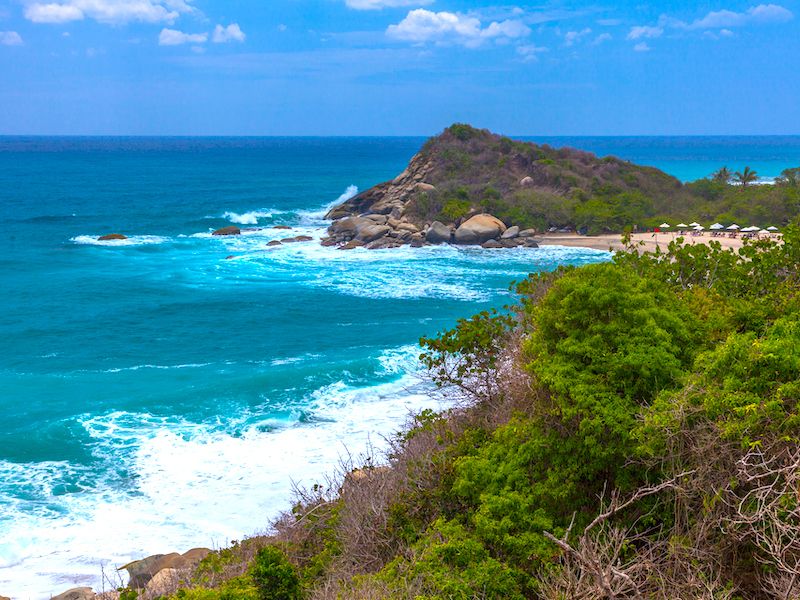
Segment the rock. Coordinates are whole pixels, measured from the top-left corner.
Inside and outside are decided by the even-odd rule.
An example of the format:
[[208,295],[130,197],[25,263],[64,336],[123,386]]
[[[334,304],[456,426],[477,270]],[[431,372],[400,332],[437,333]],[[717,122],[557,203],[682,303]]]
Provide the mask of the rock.
[[412,235],[413,235],[411,231],[407,230],[397,230],[394,232],[397,239],[405,241],[410,239]]
[[536,233],[535,229],[527,229],[519,232],[518,237],[526,238],[529,237],[533,237],[537,234]]
[[117,569],[118,571],[127,570],[130,577],[133,577],[149,568],[151,566],[159,559],[163,557],[163,554],[157,554],[135,561],[133,561]]
[[298,236],[287,238],[280,240],[281,243],[291,243],[298,242],[311,241],[313,238],[309,236],[300,235]]
[[109,234],[102,236],[98,238],[98,241],[119,240],[129,239],[127,237],[127,236],[121,234],[115,233],[111,234]]
[[156,573],[153,577],[147,584],[144,589],[144,597],[154,598],[160,596],[165,596],[176,591],[180,583],[180,579],[176,568],[164,568]]
[[403,213],[404,212],[404,208],[405,207],[396,205],[390,212],[390,217],[395,219],[399,219]]
[[481,246],[484,248],[492,248],[490,249],[502,248],[504,247],[501,243],[496,240],[492,239],[482,242]]
[[267,246],[275,246],[282,245],[282,242],[277,240],[273,240],[269,242],[268,241]]
[[462,224],[455,232],[455,244],[481,244],[486,241],[497,237],[506,231],[506,227],[500,220],[493,216],[488,214],[480,214],[474,216]]
[[211,234],[215,236],[236,235],[240,235],[241,231],[238,227],[234,226],[229,226],[216,230]]
[[412,239],[409,245],[413,248],[419,248],[424,246],[423,241],[420,239]]
[[353,207],[347,203],[335,207],[326,214],[324,218],[328,220],[335,220],[350,216],[355,212]]
[[373,221],[379,225],[383,225],[387,224],[388,220],[388,216],[381,214],[366,214],[361,216],[364,218],[369,219]]
[[289,226],[285,225],[276,225],[278,226],[273,226],[273,229],[289,230],[293,229]]
[[396,248],[402,245],[399,241],[392,238],[383,237],[366,244],[365,244],[364,248],[372,250],[375,249],[379,249]]
[[398,228],[398,226],[402,223],[397,219],[393,218],[389,218],[386,224],[393,228],[394,229]]
[[518,244],[516,239],[502,239],[502,237],[499,241],[500,245],[505,248],[516,248]]
[[513,226],[509,228],[501,235],[501,239],[513,239],[518,237],[520,231],[518,226]]
[[366,243],[376,240],[386,235],[392,229],[385,225],[373,225],[360,228],[357,232],[356,239],[360,240]]
[[10,598],[0,595],[0,600],[10,600]]
[[426,234],[426,241],[435,244],[446,242],[450,242],[452,233],[449,227],[438,221],[434,221],[429,228]]
[[425,183],[420,182],[420,183],[415,184],[414,189],[422,192],[426,192],[433,191],[436,189],[433,185]]
[[328,232],[332,234],[353,234],[357,226],[364,223],[371,225],[375,224],[372,220],[361,217],[347,217],[347,218],[336,220],[332,224],[328,229]]
[[119,600],[121,593],[115,590],[110,590],[96,595],[95,600]]
[[51,598],[51,600],[93,600],[97,597],[91,587],[80,587],[78,588],[74,588]]
[[529,239],[525,241],[524,247],[529,248],[539,248],[539,247],[538,243],[531,239]]
[[534,181],[531,177],[527,176],[520,180],[520,185],[524,187],[530,187],[534,185]]
[[407,230],[411,232],[412,233],[417,233],[419,230],[419,228],[413,224],[405,222],[400,222],[396,227],[396,229],[403,230]]
[[333,246],[337,245],[337,242],[335,238],[331,237],[326,237],[321,240],[321,245],[325,247]]
[[198,564],[209,555],[213,551],[210,549],[200,547],[202,548],[194,548],[188,551],[176,559],[172,561],[172,568],[180,569]]
[[343,245],[338,248],[340,250],[350,250],[364,245],[364,243],[358,240],[353,240]]

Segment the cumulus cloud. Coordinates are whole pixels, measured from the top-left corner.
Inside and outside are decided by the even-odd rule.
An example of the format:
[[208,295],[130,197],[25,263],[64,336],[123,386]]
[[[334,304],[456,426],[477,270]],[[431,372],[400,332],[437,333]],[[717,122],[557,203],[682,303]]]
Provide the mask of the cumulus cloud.
[[633,40],[643,38],[655,38],[660,37],[663,33],[663,29],[659,27],[641,26],[633,26],[626,39]]
[[23,45],[24,43],[21,37],[17,32],[13,31],[0,31],[0,44],[10,46]]
[[234,40],[241,42],[244,42],[246,38],[245,34],[242,32],[238,24],[234,23],[225,28],[218,24],[214,29],[212,41],[216,43],[222,43]]
[[164,28],[159,35],[159,45],[167,46],[170,45],[180,45],[186,43],[203,43],[207,41],[208,37],[207,33],[197,34],[189,34],[181,32],[181,31]]
[[483,40],[493,38],[506,40],[524,37],[531,33],[530,28],[521,21],[509,19],[501,22],[493,22],[483,29],[480,20],[476,17],[457,13],[441,12],[437,13],[423,9],[417,9],[409,12],[407,16],[397,25],[390,25],[386,32],[389,37],[405,41],[420,42],[435,41],[439,42],[448,40],[463,44],[470,47],[475,47],[481,44]]
[[610,33],[603,33],[596,37],[592,43],[592,45],[598,45],[605,41],[607,41],[613,39]]
[[385,7],[392,7],[415,6],[426,5],[431,3],[435,0],[346,0],[346,5],[351,8],[359,10],[370,10],[381,9]]
[[762,4],[754,7],[750,7],[747,11],[739,13],[727,10],[713,11],[707,14],[704,18],[696,20],[688,26],[690,29],[739,27],[754,23],[766,24],[773,23],[782,23],[793,19],[793,13],[782,6],[772,4],[766,5]]
[[165,22],[171,24],[183,13],[194,12],[194,8],[190,6],[183,0],[68,0],[61,3],[29,3],[22,12],[26,19],[39,23],[61,23],[90,18],[102,23],[120,25],[135,21],[155,23]]
[[532,61],[539,61],[537,54],[543,52],[547,52],[549,48],[545,47],[541,47],[533,45],[522,45],[516,47],[516,52],[523,57],[523,61],[527,62]]
[[638,52],[642,52],[651,50],[650,49],[650,47],[644,42],[640,42],[634,46],[634,50]]
[[563,45],[566,47],[571,47],[576,41],[580,41],[584,37],[591,34],[592,30],[589,28],[585,28],[579,32],[574,31],[570,31],[566,33],[564,37],[565,41]]

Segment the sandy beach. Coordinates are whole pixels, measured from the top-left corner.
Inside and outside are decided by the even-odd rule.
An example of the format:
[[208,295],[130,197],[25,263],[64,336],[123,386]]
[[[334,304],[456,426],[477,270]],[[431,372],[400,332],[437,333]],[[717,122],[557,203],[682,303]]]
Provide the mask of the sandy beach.
[[[571,233],[548,233],[536,238],[540,245],[558,245],[572,247],[581,247],[609,251],[622,250],[621,234],[607,234],[595,236],[588,236]],[[669,243],[679,236],[676,232],[660,232],[658,233],[638,233],[632,235],[632,242],[644,242],[644,246],[640,246],[641,251],[654,251],[658,247],[665,252]],[[725,250],[729,248],[736,250],[744,246],[741,236],[735,238],[723,237],[712,237],[708,231],[704,235],[698,236],[684,235],[684,242],[688,244],[708,244],[711,240],[718,241]]]

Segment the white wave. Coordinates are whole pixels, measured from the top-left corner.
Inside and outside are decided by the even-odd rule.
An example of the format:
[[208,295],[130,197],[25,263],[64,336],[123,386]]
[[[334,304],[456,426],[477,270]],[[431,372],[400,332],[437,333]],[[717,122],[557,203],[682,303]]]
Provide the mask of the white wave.
[[114,240],[99,240],[99,236],[92,236],[82,235],[71,238],[70,241],[80,244],[103,246],[131,246],[153,244],[160,244],[170,242],[171,238],[167,237],[150,235],[130,236],[126,239]]
[[326,214],[333,208],[343,203],[358,194],[358,187],[354,185],[350,185],[346,189],[337,199],[318,209],[298,211],[298,215],[302,223],[310,223],[323,221]]
[[240,214],[234,212],[226,211],[222,216],[222,217],[234,223],[250,225],[258,225],[258,218],[271,218],[273,215],[273,211],[268,211],[263,209],[261,210],[252,211]]
[[103,371],[107,373],[112,373],[124,371],[136,371],[142,369],[154,369],[169,370],[174,369],[195,368],[204,367],[209,365],[212,363],[193,363],[189,364],[169,365],[155,365],[147,364],[128,367],[114,368]]
[[[0,590],[14,598],[46,599],[69,588],[85,585],[101,591],[101,564],[107,574],[122,564],[154,553],[183,552],[197,546],[217,547],[268,528],[270,520],[291,506],[293,484],[308,486],[323,482],[346,454],[360,455],[371,442],[378,451],[385,446],[384,437],[401,428],[409,412],[442,406],[425,393],[416,377],[405,373],[404,364],[413,362],[414,346],[391,349],[379,354],[379,377],[394,377],[393,381],[368,386],[356,380],[337,382],[317,389],[294,404],[296,410],[287,419],[276,419],[272,413],[225,416],[225,422],[194,423],[185,419],[127,412],[84,417],[79,421],[94,441],[89,448],[97,459],[108,466],[102,477],[95,474],[97,469],[64,463],[0,464],[0,478],[20,483],[34,501],[0,497],[5,509],[0,524]],[[55,494],[67,484],[72,493]],[[305,419],[296,409],[302,405]]]

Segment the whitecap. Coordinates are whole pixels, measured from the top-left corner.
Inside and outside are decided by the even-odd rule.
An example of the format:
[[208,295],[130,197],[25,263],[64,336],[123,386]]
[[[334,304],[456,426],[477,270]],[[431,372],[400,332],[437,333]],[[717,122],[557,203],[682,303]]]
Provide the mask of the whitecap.
[[256,210],[239,214],[227,210],[222,216],[222,218],[227,219],[233,223],[251,225],[257,225],[260,218],[271,218],[273,215],[273,211],[263,209],[259,210]]
[[161,244],[170,242],[172,238],[152,235],[146,235],[130,236],[126,239],[106,240],[99,240],[99,236],[94,236],[82,235],[71,238],[70,241],[79,244],[102,246],[133,246],[140,245]]

